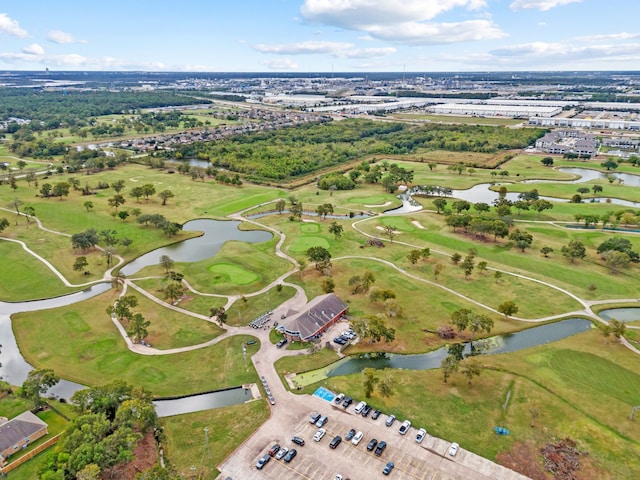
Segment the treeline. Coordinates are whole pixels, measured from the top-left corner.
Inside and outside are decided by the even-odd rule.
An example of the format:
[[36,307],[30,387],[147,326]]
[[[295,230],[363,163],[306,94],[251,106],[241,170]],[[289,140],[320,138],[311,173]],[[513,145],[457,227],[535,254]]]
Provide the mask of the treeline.
[[[89,117],[112,114],[131,113],[140,109],[199,104],[208,102],[200,98],[195,98],[168,91],[137,92],[75,91],[68,93],[58,91],[52,92],[27,89],[4,88],[0,90],[0,120],[7,120],[11,117],[31,120],[31,129],[35,131],[42,130],[50,130],[62,127],[70,127],[76,125],[84,126],[88,124]],[[9,133],[14,127],[17,131],[18,125],[9,123]]]
[[178,147],[177,152],[167,153],[182,158],[194,158],[207,159],[216,167],[244,174],[248,180],[282,180],[305,175],[324,168],[341,164],[361,157],[373,155],[398,155],[415,153],[421,149],[494,153],[500,150],[523,148],[532,143],[545,133],[543,129],[506,129],[499,127],[459,125],[441,125],[411,126],[399,123],[386,123],[357,119],[350,119],[338,122],[315,123],[266,132],[244,134],[213,142],[198,142]]

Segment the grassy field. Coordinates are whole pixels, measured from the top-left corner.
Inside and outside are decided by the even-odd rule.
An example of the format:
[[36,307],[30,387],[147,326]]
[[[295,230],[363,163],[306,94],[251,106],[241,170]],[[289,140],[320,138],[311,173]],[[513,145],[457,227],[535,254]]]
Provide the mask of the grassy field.
[[431,115],[419,113],[401,113],[403,114],[394,113],[386,116],[394,119],[414,121],[422,121],[438,123],[453,124],[480,125],[509,126],[517,125],[523,123],[521,120],[506,118],[458,116],[451,115]]
[[[249,361],[249,369],[245,370],[240,345],[252,337],[243,335],[233,336],[212,347],[166,356],[141,356],[127,350],[122,339],[105,311],[116,298],[117,292],[110,291],[85,302],[44,312],[25,313],[14,316],[13,326],[17,341],[26,360],[36,368],[51,368],[62,377],[89,386],[101,385],[118,380],[146,387],[156,395],[176,395],[194,393],[250,383],[255,380],[255,370]],[[218,368],[213,369],[209,366],[217,364]]]
[[[217,478],[216,466],[221,462],[240,444],[269,418],[269,410],[265,400],[259,400],[240,405],[164,418],[160,420],[168,439],[166,448],[166,452],[172,464],[183,478],[188,478],[192,475],[191,466],[195,464],[198,478],[212,480]],[[204,449],[204,428],[208,428],[209,449],[207,453]]]
[[254,319],[280,305],[295,295],[295,288],[288,286],[283,286],[279,293],[277,287],[273,287],[266,292],[259,295],[244,297],[234,303],[228,311],[228,315],[227,324],[237,326],[246,326]]

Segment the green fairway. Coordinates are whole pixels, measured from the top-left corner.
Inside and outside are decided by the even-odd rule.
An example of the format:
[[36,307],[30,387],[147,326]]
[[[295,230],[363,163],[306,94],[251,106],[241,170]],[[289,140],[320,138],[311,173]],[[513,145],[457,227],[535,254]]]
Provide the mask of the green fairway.
[[316,223],[306,222],[308,223],[302,223],[300,226],[300,231],[304,233],[316,233],[320,232],[320,225]]
[[361,197],[353,197],[348,199],[348,202],[351,203],[358,204],[363,206],[368,205],[375,205],[373,206],[381,205],[387,202],[389,200],[385,196],[381,195],[371,195],[373,196]]
[[274,309],[295,295],[295,288],[288,286],[283,286],[280,290],[276,287],[270,289],[266,292],[259,295],[241,297],[241,299],[235,302],[227,312],[228,317],[227,322],[229,325],[240,326],[246,326],[254,319],[263,314]]
[[209,266],[209,271],[214,275],[213,280],[215,282],[236,284],[237,285],[244,285],[252,283],[258,280],[259,276],[256,274],[236,265],[225,263],[220,263]]

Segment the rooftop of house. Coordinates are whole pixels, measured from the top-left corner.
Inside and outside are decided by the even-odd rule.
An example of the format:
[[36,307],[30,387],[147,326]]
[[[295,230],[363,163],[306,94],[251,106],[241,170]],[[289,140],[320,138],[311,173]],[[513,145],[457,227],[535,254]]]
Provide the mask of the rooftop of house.
[[43,429],[49,427],[46,423],[29,411],[27,411],[0,425],[0,453],[12,447],[27,438]]

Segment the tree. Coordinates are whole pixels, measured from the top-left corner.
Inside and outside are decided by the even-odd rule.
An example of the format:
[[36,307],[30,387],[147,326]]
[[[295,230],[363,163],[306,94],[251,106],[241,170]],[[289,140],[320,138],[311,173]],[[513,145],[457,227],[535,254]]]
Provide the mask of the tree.
[[334,292],[335,288],[335,284],[334,280],[330,277],[328,277],[323,280],[322,284],[322,288],[325,293],[330,293]]
[[171,191],[167,189],[167,190],[162,191],[158,194],[162,200],[162,204],[163,206],[166,205],[167,200],[174,197],[175,196],[172,191]]
[[613,237],[608,239],[597,247],[597,253],[602,255],[606,252],[611,250],[625,253],[629,256],[630,261],[636,263],[640,262],[640,255],[636,252],[632,250],[632,244],[628,239],[620,237]]
[[544,157],[541,161],[541,163],[545,166],[553,166],[554,162],[553,158],[551,157]]
[[331,253],[325,248],[320,246],[316,246],[308,249],[305,253],[309,260],[315,263],[315,269],[321,271],[331,267]]
[[603,190],[603,186],[596,184],[592,186],[592,190],[595,198],[596,197],[597,197],[599,192],[600,194]]
[[376,280],[374,275],[371,271],[367,270],[363,273],[362,280],[362,286],[364,290],[365,293],[367,293],[372,285],[374,284]]
[[68,196],[70,191],[70,187],[69,183],[65,182],[59,182],[54,185],[52,191],[52,195],[55,196],[59,197],[61,201],[63,196]]
[[30,223],[31,220],[30,219],[31,217],[35,217],[35,208],[32,206],[29,205],[24,207],[23,212],[26,216],[27,220],[27,223]]
[[328,232],[329,230],[329,233],[333,234],[336,240],[341,237],[341,236],[343,232],[343,227],[336,222],[334,221],[329,227]]
[[150,196],[156,193],[156,190],[153,184],[146,184],[141,187],[146,200],[148,201]]
[[121,179],[116,181],[111,184],[111,188],[112,188],[117,192],[115,193],[119,193],[124,189],[125,183],[125,181]]
[[88,266],[88,262],[85,256],[79,256],[81,257],[77,257],[73,265],[73,270],[76,271],[82,271]]
[[476,334],[484,332],[488,335],[491,331],[494,325],[494,323],[492,319],[485,315],[479,314],[475,314],[471,317],[468,328],[472,332],[471,343],[472,345]]
[[447,384],[447,379],[457,371],[459,367],[459,360],[453,355],[448,355],[442,360],[441,365],[443,376],[443,382]]
[[438,214],[445,210],[447,203],[446,199],[441,198],[437,198],[433,200],[434,207],[435,205]]
[[540,250],[544,257],[548,257],[550,253],[551,253],[555,250],[554,249],[548,246],[543,246]]
[[52,369],[34,369],[29,372],[26,379],[23,383],[20,393],[21,396],[32,401],[35,407],[39,407],[45,403],[41,396],[45,394],[48,390],[59,382],[59,378]]
[[363,371],[364,379],[363,384],[366,398],[370,398],[374,390],[376,384],[379,382],[379,378],[376,377],[376,370],[372,368],[365,368]]
[[473,314],[471,310],[465,308],[454,311],[451,315],[450,323],[456,327],[460,333],[467,329],[470,323]]
[[215,316],[217,318],[218,322],[222,324],[226,323],[228,316],[224,307],[211,307],[210,312],[211,316]]
[[601,164],[602,167],[606,168],[607,171],[609,171],[618,167],[618,163],[614,160],[610,158],[601,163]]
[[91,248],[93,248],[99,243],[100,237],[95,229],[89,229],[84,232],[77,233],[72,235],[71,238],[72,248],[81,250],[85,251]]
[[136,198],[136,201],[139,203],[140,198],[144,196],[145,192],[141,186],[137,186],[133,188],[132,188],[130,192],[129,193],[130,196]]
[[481,375],[481,370],[479,366],[475,362],[470,359],[465,359],[461,364],[460,372],[467,378],[469,386],[470,385],[473,377]]
[[577,192],[583,196],[589,193],[590,191],[591,190],[587,187],[579,187],[577,190]]
[[352,289],[352,294],[356,294],[361,287],[362,289],[362,278],[358,275],[353,275],[349,280],[348,285],[353,288]]
[[89,201],[85,201],[84,204],[83,204],[87,211],[87,212],[91,211],[94,207],[94,206],[93,202]]
[[460,200],[452,203],[452,206],[456,211],[459,215],[462,211],[466,211],[470,210],[471,206],[470,202],[464,200]]
[[171,271],[173,267],[175,262],[170,257],[166,255],[162,255],[159,260],[159,264],[165,269],[165,274],[168,274],[170,270]]
[[279,199],[275,204],[276,209],[278,213],[278,214],[282,214],[283,210],[284,211],[286,204],[285,200],[283,199]]
[[437,281],[444,268],[444,265],[438,263],[434,265],[433,271],[434,279]]
[[512,301],[506,301],[497,306],[497,310],[498,312],[503,314],[506,318],[515,314],[519,311],[519,307]]
[[427,260],[431,254],[430,249],[429,247],[426,247],[422,249],[421,248],[420,253],[421,257],[423,260]]
[[538,212],[538,217],[544,210],[548,210],[553,209],[553,203],[547,200],[543,199],[537,199],[532,202],[531,203],[531,207],[534,211]]
[[117,194],[107,200],[110,207],[114,207],[116,212],[118,211],[118,207],[123,204],[126,203],[126,199],[121,195]]
[[525,231],[515,228],[511,233],[508,238],[513,241],[516,246],[524,253],[525,249],[530,247],[532,243],[533,239],[532,235]]
[[52,189],[53,189],[52,185],[48,183],[45,183],[41,186],[40,191],[41,195],[45,197],[45,198],[49,198],[51,195]]
[[609,250],[604,252],[602,256],[605,260],[605,264],[609,269],[611,274],[616,274],[620,269],[628,267],[630,262],[630,258],[627,253],[614,250]]
[[290,212],[293,218],[298,218],[298,220],[300,220],[302,216],[303,212],[303,207],[302,203],[293,203],[290,208]]
[[451,260],[456,266],[462,259],[462,255],[456,252],[452,255],[451,256]]
[[6,218],[0,218],[0,232],[4,231],[5,229],[9,227],[10,223],[9,222]]
[[586,249],[583,243],[577,240],[571,240],[568,245],[563,246],[560,251],[565,258],[569,259],[570,263],[574,263],[575,259],[584,259],[586,256]]
[[[20,208],[23,204],[23,201],[17,198],[13,198],[15,199],[10,202],[9,202],[7,206],[12,209],[15,210],[17,215],[19,216],[20,214]],[[17,217],[16,219],[16,226],[17,224]]]
[[123,222],[130,216],[129,212],[125,210],[118,212],[117,215]]
[[128,335],[134,343],[139,342],[148,336],[148,332],[147,328],[150,326],[151,322],[145,319],[141,313],[135,313],[131,318],[129,322],[129,327],[127,330]]
[[468,278],[471,274],[474,268],[475,268],[475,264],[474,260],[476,256],[470,253],[469,253],[460,265],[460,268],[464,271],[465,277],[466,278]]
[[385,318],[381,316],[374,315],[363,318],[360,318],[352,320],[352,327],[357,334],[364,340],[368,340],[369,343],[373,343],[378,342],[384,339],[385,342],[392,342],[395,338],[395,329],[389,327]]
[[415,250],[411,250],[407,256],[407,257],[409,261],[412,265],[415,265],[421,257],[421,252],[420,250],[414,249]]
[[393,238],[395,237],[395,231],[392,225],[384,225],[383,228],[385,233],[389,238],[390,242],[393,242]]
[[115,315],[119,321],[129,320],[133,314],[131,309],[136,307],[138,305],[138,301],[136,297],[132,295],[126,295],[119,298],[114,307],[109,307],[106,313]]
[[393,387],[395,386],[395,381],[392,375],[388,373],[378,384],[378,391],[382,397],[391,397],[394,393]]

